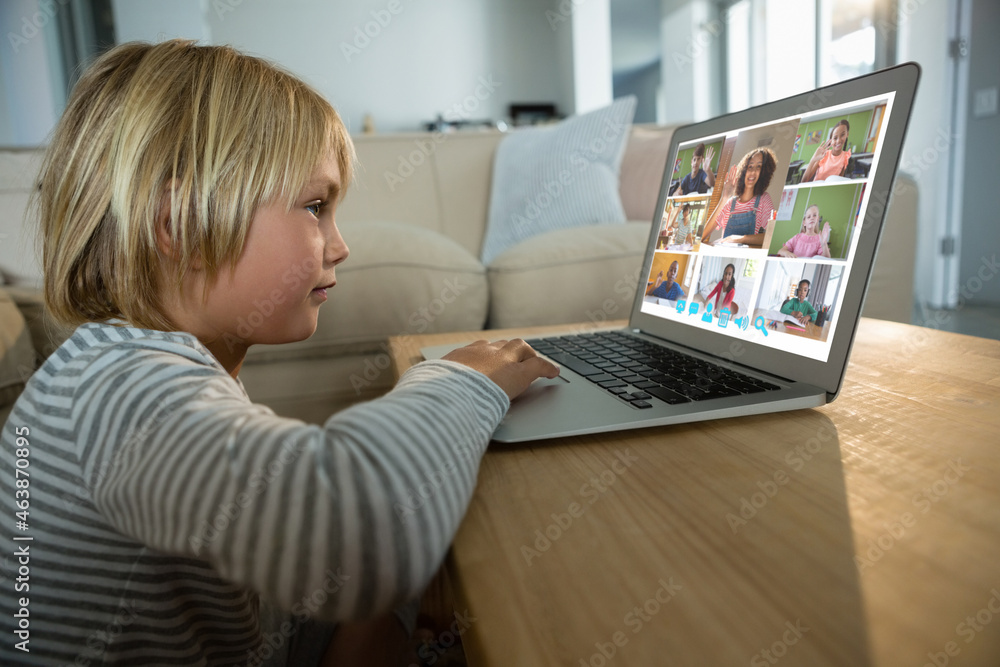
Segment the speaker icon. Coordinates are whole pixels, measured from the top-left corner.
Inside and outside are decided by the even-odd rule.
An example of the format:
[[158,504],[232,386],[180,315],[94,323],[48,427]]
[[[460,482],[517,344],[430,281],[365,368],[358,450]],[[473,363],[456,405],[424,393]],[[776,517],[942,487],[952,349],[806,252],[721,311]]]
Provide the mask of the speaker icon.
[[735,318],[734,321],[742,330],[747,330],[749,326],[749,316],[742,316],[744,317]]

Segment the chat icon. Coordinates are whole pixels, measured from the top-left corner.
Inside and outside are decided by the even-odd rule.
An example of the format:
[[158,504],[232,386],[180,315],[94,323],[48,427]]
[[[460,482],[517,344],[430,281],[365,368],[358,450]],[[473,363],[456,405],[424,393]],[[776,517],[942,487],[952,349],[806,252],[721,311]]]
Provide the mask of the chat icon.
[[691,302],[689,306],[689,315],[697,315],[699,308],[699,304],[696,302]]

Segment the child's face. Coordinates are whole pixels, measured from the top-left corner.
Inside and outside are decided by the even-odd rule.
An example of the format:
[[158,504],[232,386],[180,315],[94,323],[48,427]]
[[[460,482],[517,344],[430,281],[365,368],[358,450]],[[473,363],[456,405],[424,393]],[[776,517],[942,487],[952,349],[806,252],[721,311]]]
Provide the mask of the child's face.
[[819,215],[819,211],[817,207],[811,206],[807,210],[804,217],[804,224],[806,231],[815,233],[818,229]]
[[210,329],[222,334],[227,333],[248,345],[258,343],[274,344],[303,340],[316,332],[319,306],[327,300],[326,289],[336,284],[334,267],[347,258],[349,250],[335,223],[334,211],[341,185],[341,177],[335,157],[331,154],[322,160],[288,212],[282,200],[259,208],[251,224],[244,249],[233,272],[223,270],[211,288],[202,315]]
[[832,151],[835,155],[839,155],[843,149],[848,137],[848,129],[843,125],[838,125],[835,129],[832,136]]
[[763,156],[759,153],[753,156],[748,163],[744,181],[746,190],[752,192],[761,174],[763,162]]

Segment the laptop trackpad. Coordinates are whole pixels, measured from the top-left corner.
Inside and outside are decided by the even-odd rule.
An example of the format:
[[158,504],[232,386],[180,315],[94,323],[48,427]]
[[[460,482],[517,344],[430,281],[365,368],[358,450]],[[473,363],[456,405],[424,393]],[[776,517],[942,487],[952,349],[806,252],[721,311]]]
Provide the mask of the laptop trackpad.
[[560,375],[554,378],[547,378],[543,377],[535,380],[524,392],[515,399],[515,403],[527,397],[537,396],[550,393],[556,390],[557,387],[561,387],[569,384],[570,380]]

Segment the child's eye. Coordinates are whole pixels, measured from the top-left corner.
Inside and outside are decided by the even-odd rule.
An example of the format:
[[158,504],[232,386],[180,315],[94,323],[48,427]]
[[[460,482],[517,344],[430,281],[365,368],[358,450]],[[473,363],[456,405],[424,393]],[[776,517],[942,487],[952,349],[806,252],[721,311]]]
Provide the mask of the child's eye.
[[323,207],[323,202],[313,202],[305,206],[306,210],[310,211],[314,216],[318,218]]

